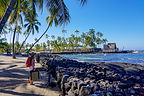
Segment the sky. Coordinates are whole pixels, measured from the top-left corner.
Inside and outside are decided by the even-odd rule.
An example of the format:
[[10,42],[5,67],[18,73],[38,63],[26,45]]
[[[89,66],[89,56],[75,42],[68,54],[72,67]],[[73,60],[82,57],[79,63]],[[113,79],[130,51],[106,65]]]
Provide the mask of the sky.
[[[77,0],[64,0],[69,10],[70,15],[71,17],[70,22],[68,25],[64,26],[60,26],[56,27],[54,26],[49,29],[47,33],[50,37],[52,35],[59,36],[63,36],[62,31],[62,29],[68,30],[67,31],[66,37],[71,35],[72,34],[73,34],[76,29],[79,30],[80,34],[83,32],[88,32],[90,28],[91,29],[93,28],[97,32],[102,32],[104,36],[103,37],[108,39],[109,44],[110,43],[116,43],[118,48],[122,50],[122,49],[129,50],[140,50],[144,49],[144,0],[88,0],[87,4],[82,7],[79,1]],[[30,43],[34,42],[34,38],[38,38],[45,30],[47,28],[47,24],[45,20],[45,19],[48,15],[48,12],[47,12],[44,7],[43,13],[39,12],[38,11],[39,15],[38,19],[41,23],[41,26],[39,27],[40,31],[34,35],[30,36],[27,42]],[[46,41],[45,35],[40,41],[39,43]],[[21,36],[20,38],[21,42],[23,41],[24,37],[25,36]]]

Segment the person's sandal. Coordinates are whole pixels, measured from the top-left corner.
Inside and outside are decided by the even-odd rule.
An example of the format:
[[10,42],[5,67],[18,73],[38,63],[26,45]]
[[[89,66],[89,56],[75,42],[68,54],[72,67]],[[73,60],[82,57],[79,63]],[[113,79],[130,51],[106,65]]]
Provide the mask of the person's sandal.
[[30,83],[30,85],[35,85],[32,83]]

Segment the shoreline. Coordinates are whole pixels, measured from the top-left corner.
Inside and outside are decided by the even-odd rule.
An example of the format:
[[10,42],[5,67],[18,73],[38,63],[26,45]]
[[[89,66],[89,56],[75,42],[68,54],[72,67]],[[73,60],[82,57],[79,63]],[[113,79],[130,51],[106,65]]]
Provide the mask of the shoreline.
[[[100,96],[108,94],[114,96],[134,95],[138,95],[143,96],[144,94],[144,66],[128,63],[119,63],[113,62],[115,63],[95,62],[91,63],[87,62],[79,62],[74,60],[68,59],[66,59],[57,55],[45,54],[41,54],[40,57],[40,64],[42,64],[43,68],[45,68],[48,72],[50,76],[54,78],[57,82],[56,84],[57,84],[62,91],[63,95],[66,96],[71,96],[69,95],[76,96],[83,96],[88,95],[92,96],[93,94],[94,96],[96,95]],[[51,81],[47,83],[51,84]]]
[[49,54],[60,55],[58,54],[65,55],[69,55],[70,53],[70,55],[83,54],[92,54],[101,53],[106,54],[104,53],[108,54],[111,53],[109,54],[114,53],[114,54],[121,53],[133,53],[135,51],[133,50],[127,50],[129,51],[126,50],[124,51],[119,51],[109,52],[95,51],[72,51],[58,52],[41,52],[39,53],[45,54]]

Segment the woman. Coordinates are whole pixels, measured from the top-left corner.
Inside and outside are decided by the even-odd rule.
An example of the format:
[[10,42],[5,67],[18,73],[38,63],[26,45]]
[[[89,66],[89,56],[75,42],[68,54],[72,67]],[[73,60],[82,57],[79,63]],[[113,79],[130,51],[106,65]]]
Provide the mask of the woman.
[[31,66],[29,67],[30,71],[30,75],[28,79],[29,82],[32,86],[33,84],[33,80],[31,78],[31,72],[34,71],[35,71],[35,61],[36,53],[32,52],[30,55],[31,59],[30,58]]

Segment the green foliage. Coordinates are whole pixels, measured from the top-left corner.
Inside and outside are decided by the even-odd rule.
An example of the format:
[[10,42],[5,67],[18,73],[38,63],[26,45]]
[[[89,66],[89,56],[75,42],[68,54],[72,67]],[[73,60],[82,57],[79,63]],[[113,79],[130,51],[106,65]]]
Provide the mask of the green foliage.
[[[89,32],[83,33],[79,36],[75,36],[80,32],[77,30],[73,33],[76,33],[76,35],[72,34],[71,36],[67,38],[58,36],[56,40],[54,35],[53,35],[50,37],[54,40],[49,41],[51,40],[47,40],[47,46],[49,50],[51,45],[51,48],[55,51],[71,51],[79,49],[79,48],[84,50],[88,50],[90,48],[96,48],[98,44],[99,45],[104,44],[107,42],[107,39],[101,37],[103,37],[103,34],[100,32],[95,33],[95,30],[94,29],[90,29]],[[65,33],[65,30],[62,30],[62,33]],[[42,49],[45,50],[45,48]]]
[[15,44],[15,48],[16,50],[15,51],[17,52],[20,46],[20,44],[17,40]]
[[48,49],[45,47],[47,47],[45,42],[43,42],[42,45],[42,47],[44,51]]
[[35,47],[35,49],[37,52],[40,51],[41,47],[40,44],[36,44]]
[[3,39],[0,39],[0,52],[6,52],[6,49],[10,47],[9,46],[8,43],[7,43],[5,38],[1,38]]

